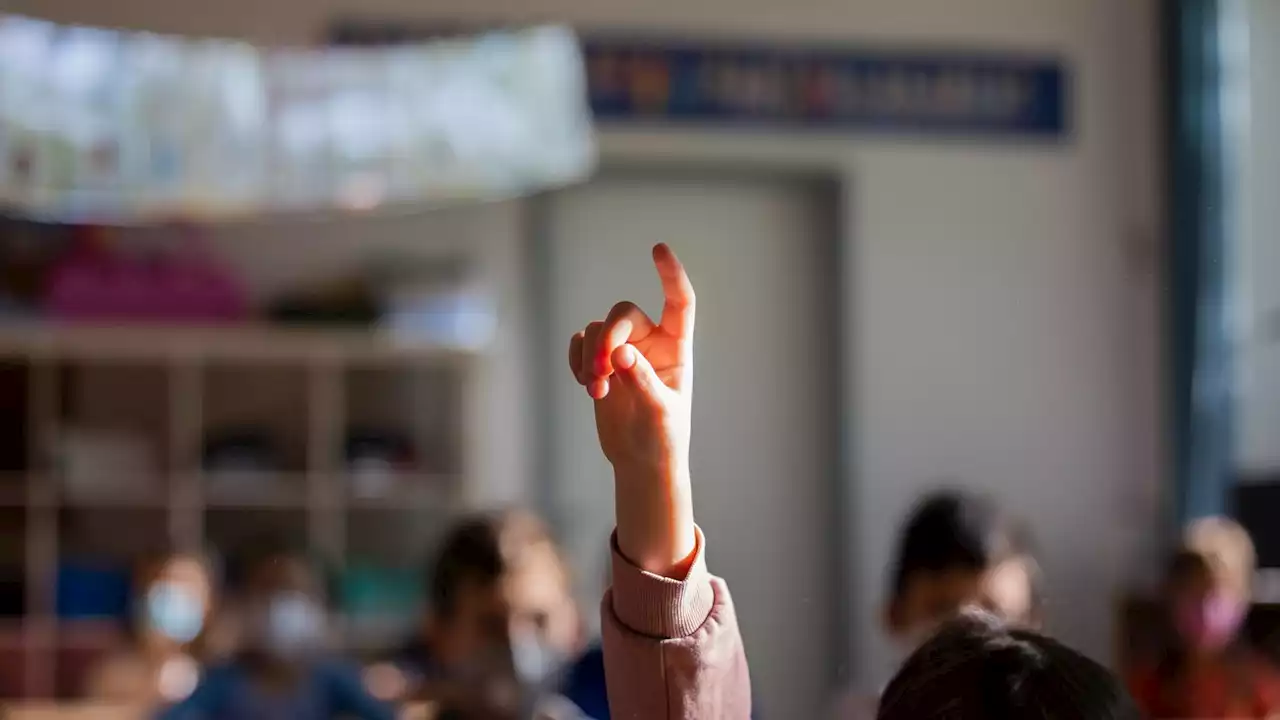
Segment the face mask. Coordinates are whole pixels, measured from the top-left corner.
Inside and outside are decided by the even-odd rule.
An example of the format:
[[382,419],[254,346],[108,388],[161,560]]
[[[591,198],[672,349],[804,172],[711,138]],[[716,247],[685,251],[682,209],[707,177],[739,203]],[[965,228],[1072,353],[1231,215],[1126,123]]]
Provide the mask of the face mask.
[[1181,602],[1175,609],[1175,622],[1178,633],[1190,646],[1203,650],[1218,650],[1229,644],[1235,637],[1245,617],[1247,610],[1246,603],[1225,593],[1214,593],[1198,602]]
[[301,593],[285,593],[272,598],[267,604],[260,619],[260,636],[266,650],[280,658],[294,658],[315,650],[323,637],[325,620],[323,612],[313,600]]
[[511,645],[497,644],[477,654],[463,666],[456,669],[454,679],[471,690],[476,707],[487,708],[481,715],[486,717],[527,718],[532,716],[535,709],[556,686],[560,670],[564,667],[563,658],[535,636],[528,634],[511,637]]
[[202,602],[192,593],[181,586],[171,583],[161,583],[153,587],[146,596],[144,608],[144,622],[161,634],[177,642],[185,644],[193,641],[200,633],[203,627],[205,609]]
[[518,682],[525,687],[543,687],[556,675],[563,665],[563,658],[548,645],[532,635],[513,638],[511,650],[512,663]]

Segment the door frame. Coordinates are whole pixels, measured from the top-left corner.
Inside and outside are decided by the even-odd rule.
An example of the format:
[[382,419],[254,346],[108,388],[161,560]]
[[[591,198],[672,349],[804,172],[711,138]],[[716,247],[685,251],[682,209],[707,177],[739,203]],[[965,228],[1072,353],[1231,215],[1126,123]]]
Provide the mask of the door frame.
[[[855,550],[854,510],[859,438],[856,427],[856,285],[853,269],[854,242],[852,232],[853,173],[827,146],[783,142],[776,135],[763,142],[754,142],[751,136],[710,132],[675,132],[669,133],[605,131],[601,138],[601,162],[592,178],[664,177],[792,180],[815,183],[832,194],[828,237],[820,239],[831,269],[828,279],[833,325],[832,366],[845,370],[833,376],[830,438],[832,474],[825,481],[830,514],[827,520],[835,565],[832,584],[834,616],[827,620],[842,641],[833,644],[826,678],[833,691],[845,685],[855,673],[855,619],[861,615],[855,590],[860,561]],[[551,377],[565,369],[556,362],[563,339],[552,337],[551,309],[554,303],[552,203],[567,190],[541,194],[525,201],[524,238],[532,339],[531,407],[534,413],[546,413],[553,405]],[[554,424],[535,420],[531,424],[534,470],[530,499],[555,528],[565,527],[554,503]]]

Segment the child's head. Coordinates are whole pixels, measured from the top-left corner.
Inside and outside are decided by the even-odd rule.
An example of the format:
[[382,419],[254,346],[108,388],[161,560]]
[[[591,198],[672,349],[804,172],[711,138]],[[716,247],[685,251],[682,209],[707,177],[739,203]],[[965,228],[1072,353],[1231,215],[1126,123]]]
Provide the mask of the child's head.
[[878,712],[878,720],[917,720],[924,717],[940,720],[1022,720],[1137,720],[1140,716],[1120,681],[1102,666],[1062,644],[1030,630],[1014,628],[987,612],[966,612],[946,623],[909,658],[883,693]]
[[243,595],[248,648],[278,661],[292,662],[305,660],[316,652],[324,642],[327,626],[321,575],[306,554],[285,545],[268,545],[255,549],[245,568]]
[[492,662],[495,656],[514,657],[517,663],[528,662],[531,667],[515,669],[533,675],[546,671],[556,658],[565,659],[578,651],[581,640],[580,621],[572,595],[570,574],[546,526],[534,516],[519,511],[476,515],[459,523],[445,538],[434,567],[429,590],[431,605],[431,635],[434,653],[447,671],[474,669],[478,663]]
[[137,581],[139,636],[147,645],[162,647],[185,647],[196,641],[204,631],[211,609],[214,592],[214,580],[210,564],[205,558],[194,555],[170,554],[143,565]]
[[1208,562],[1213,570],[1215,584],[1221,591],[1246,601],[1251,598],[1253,576],[1256,570],[1256,552],[1252,541],[1247,531],[1235,521],[1221,517],[1211,517],[1198,520],[1189,525],[1183,535],[1182,550],[1200,555]]
[[914,648],[934,627],[967,606],[979,606],[1014,624],[1035,627],[1039,621],[1039,567],[1031,553],[1026,533],[984,497],[951,491],[929,495],[913,510],[902,531],[892,577],[891,595],[885,619],[890,633]]
[[1253,545],[1247,533],[1237,523],[1221,518],[1210,518],[1193,523],[1185,533],[1182,547],[1171,563],[1166,576],[1166,589],[1173,625],[1179,640],[1186,650],[1213,652],[1225,648],[1234,641],[1247,613],[1251,597],[1252,576],[1256,562]]

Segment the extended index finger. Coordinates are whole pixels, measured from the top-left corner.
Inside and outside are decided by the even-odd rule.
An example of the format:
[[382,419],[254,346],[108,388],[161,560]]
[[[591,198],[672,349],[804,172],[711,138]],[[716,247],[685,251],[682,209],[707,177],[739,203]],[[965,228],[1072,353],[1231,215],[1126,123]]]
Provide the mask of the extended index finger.
[[658,243],[653,250],[653,260],[662,285],[664,296],[664,304],[660,321],[661,328],[678,337],[691,337],[694,329],[695,313],[695,293],[691,282],[683,266],[672,250],[664,243]]

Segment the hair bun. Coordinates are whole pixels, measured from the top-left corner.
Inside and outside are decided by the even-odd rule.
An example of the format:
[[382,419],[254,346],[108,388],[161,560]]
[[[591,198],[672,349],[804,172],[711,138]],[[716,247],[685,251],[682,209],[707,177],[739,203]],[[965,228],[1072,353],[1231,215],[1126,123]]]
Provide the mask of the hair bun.
[[1028,701],[1032,677],[1046,666],[1046,659],[1042,651],[1029,641],[1012,636],[989,645],[982,676],[982,692],[990,706],[997,707],[1002,704],[1008,704],[1011,709],[1025,705]]

